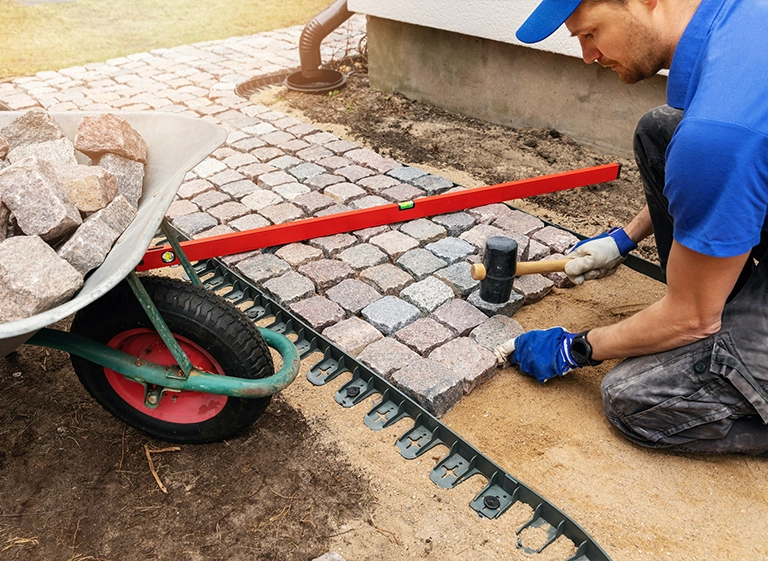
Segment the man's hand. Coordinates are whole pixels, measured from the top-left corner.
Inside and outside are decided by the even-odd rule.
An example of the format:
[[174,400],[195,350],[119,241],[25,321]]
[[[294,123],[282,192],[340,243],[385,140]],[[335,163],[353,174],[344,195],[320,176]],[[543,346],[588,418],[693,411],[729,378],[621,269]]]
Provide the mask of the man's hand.
[[631,251],[637,247],[623,229],[615,228],[610,231],[580,242],[567,255],[573,259],[565,265],[565,272],[574,284],[579,285],[585,281],[604,277],[613,273]]
[[502,354],[512,348],[509,360],[511,365],[518,366],[520,371],[535,378],[542,383],[556,376],[561,376],[578,366],[571,353],[571,341],[577,336],[559,327],[546,330],[536,330],[525,333],[498,348]]

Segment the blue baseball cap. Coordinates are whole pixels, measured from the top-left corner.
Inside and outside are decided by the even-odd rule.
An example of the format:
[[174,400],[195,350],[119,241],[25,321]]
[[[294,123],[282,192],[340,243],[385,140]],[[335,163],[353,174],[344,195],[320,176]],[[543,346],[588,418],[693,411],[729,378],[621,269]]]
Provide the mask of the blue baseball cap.
[[576,9],[582,0],[543,0],[516,32],[516,36],[521,42],[528,43],[535,43],[543,40],[548,37],[558,29],[570,16]]

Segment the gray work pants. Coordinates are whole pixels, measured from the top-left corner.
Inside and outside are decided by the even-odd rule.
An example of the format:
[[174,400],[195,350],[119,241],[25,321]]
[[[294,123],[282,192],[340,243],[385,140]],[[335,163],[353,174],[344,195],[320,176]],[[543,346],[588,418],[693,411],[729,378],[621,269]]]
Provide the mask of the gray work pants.
[[[768,315],[768,255],[755,267],[751,260],[736,290],[725,307],[720,332],[696,343],[658,354],[627,359],[607,374],[601,385],[605,412],[610,422],[628,439],[643,446],[686,452],[768,454]],[[674,131],[682,116],[681,112],[665,106],[652,110],[641,119],[635,135],[635,153],[646,193],[663,271],[671,248],[673,222],[663,193],[665,152]]]

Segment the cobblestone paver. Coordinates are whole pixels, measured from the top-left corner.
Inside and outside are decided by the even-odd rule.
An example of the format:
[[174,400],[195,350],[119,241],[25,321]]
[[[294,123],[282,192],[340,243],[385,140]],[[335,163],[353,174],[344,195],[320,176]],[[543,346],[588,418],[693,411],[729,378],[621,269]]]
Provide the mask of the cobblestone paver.
[[[194,238],[251,229],[464,189],[450,180],[398,162],[319,128],[236,95],[236,85],[254,77],[283,69],[299,67],[298,46],[302,25],[270,32],[153,51],[0,82],[0,102],[18,112],[40,106],[51,111],[157,111],[172,112],[217,123],[228,131],[227,142],[187,174],[167,215],[175,227]],[[493,374],[492,348],[523,330],[511,316],[523,305],[538,301],[553,287],[570,286],[563,273],[517,279],[510,301],[499,305],[482,302],[468,265],[480,259],[487,236],[504,235],[518,240],[521,258],[542,259],[563,255],[577,240],[572,235],[501,203],[441,215],[345,233],[224,257],[225,261],[334,343],[392,381],[438,417],[445,413],[467,392]],[[322,41],[322,60],[340,56],[349,45],[357,45],[365,32],[365,18],[356,15]]]

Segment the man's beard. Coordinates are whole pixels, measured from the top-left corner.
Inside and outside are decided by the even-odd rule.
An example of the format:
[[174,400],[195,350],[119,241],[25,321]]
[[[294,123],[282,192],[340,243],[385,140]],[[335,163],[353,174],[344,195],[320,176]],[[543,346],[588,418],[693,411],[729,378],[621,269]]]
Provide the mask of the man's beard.
[[633,19],[630,23],[627,44],[627,49],[629,56],[635,59],[626,66],[612,60],[600,60],[600,64],[607,67],[612,66],[622,82],[626,84],[633,84],[656,75],[662,69],[668,66],[667,56],[662,47],[662,43],[656,34],[647,27]]

